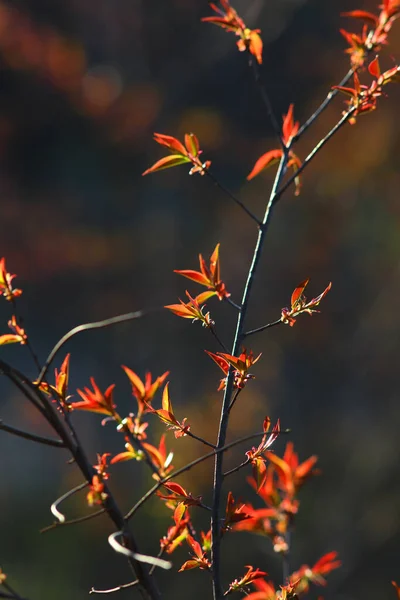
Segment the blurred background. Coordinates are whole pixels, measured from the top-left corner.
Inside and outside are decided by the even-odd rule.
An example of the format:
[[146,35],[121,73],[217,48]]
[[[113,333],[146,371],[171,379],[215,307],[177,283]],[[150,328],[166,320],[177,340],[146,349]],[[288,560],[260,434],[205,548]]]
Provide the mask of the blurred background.
[[[0,1],[0,254],[24,291],[18,305],[32,343],[42,362],[58,339],[73,326],[139,309],[174,303],[188,288],[194,295],[203,289],[173,273],[173,269],[197,268],[199,251],[208,259],[218,241],[221,245],[222,278],[238,302],[256,238],[255,226],[207,177],[189,177],[186,166],[141,178],[141,173],[166,153],[151,140],[154,131],[181,137],[186,132],[195,131],[217,177],[257,214],[262,216],[274,174],[272,169],[248,184],[245,179],[258,157],[277,144],[244,55],[237,52],[234,36],[199,20],[212,13],[204,0],[33,0]],[[312,565],[325,551],[338,550],[344,567],[332,575],[324,597],[345,600],[394,599],[390,579],[400,580],[399,394],[400,190],[398,108],[400,91],[392,85],[376,111],[343,128],[305,172],[301,197],[288,190],[275,210],[251,300],[248,329],[278,319],[296,284],[310,276],[309,298],[334,282],[320,315],[300,317],[294,328],[279,326],[251,338],[252,350],[264,354],[253,370],[256,376],[233,409],[229,440],[260,429],[266,413],[289,428],[301,460],[317,453],[322,474],[305,486],[293,539],[291,566]],[[111,526],[106,518],[40,535],[38,530],[52,522],[50,503],[82,480],[64,452],[41,447],[1,432],[0,564],[19,593],[32,600],[86,598],[90,587],[111,587],[131,580],[127,565],[105,542]],[[78,336],[64,349],[71,352],[71,393],[94,377],[102,389],[116,382],[115,400],[122,415],[136,409],[130,386],[120,367],[124,363],[140,375],[170,371],[170,391],[179,418],[187,416],[195,433],[215,440],[222,395],[216,391],[221,373],[203,351],[220,349],[202,327],[162,311],[141,320]],[[377,11],[375,1],[236,0],[234,5],[250,27],[261,27],[265,46],[263,71],[278,118],[294,102],[296,119],[304,121],[349,68],[339,27],[359,31],[360,25],[339,15],[354,8]],[[244,571],[243,564],[255,564],[280,582],[281,567],[267,540],[240,532],[224,543],[226,583]],[[132,522],[142,550],[155,554],[170,522],[170,511],[155,500],[147,504]],[[130,508],[153,482],[143,464],[132,462],[114,466],[110,482],[124,510]],[[101,427],[98,415],[76,413],[73,418],[94,464],[97,452],[121,452],[122,440],[110,426]],[[48,431],[32,408],[7,382],[1,381],[1,420],[46,435]],[[208,578],[201,572],[157,575],[169,598],[211,598]],[[296,147],[302,158],[341,117],[344,96],[335,101]],[[208,304],[222,339],[231,344],[236,311],[212,300]],[[205,451],[198,442],[168,434],[167,447],[175,450],[175,467]],[[210,503],[211,462],[179,480]],[[2,347],[0,356],[34,378],[37,371],[24,347]],[[241,472],[229,480],[235,495],[261,507]],[[397,22],[382,66],[389,69],[400,56],[400,36]],[[84,493],[64,505],[71,518],[86,512]],[[243,460],[245,446],[230,454],[225,463],[232,467]],[[6,333],[10,306],[0,303],[1,333]],[[149,441],[156,442],[164,428],[152,419]],[[189,557],[186,545],[172,557],[177,568]],[[204,515],[198,513],[198,528],[207,527]],[[287,440],[280,440],[273,448],[282,453]],[[121,598],[139,595],[133,590],[119,593]]]

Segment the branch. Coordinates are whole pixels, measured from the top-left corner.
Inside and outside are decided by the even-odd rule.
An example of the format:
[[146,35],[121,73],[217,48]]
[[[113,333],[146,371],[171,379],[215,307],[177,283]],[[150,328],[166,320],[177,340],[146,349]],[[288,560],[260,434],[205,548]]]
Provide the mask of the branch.
[[132,587],[138,584],[138,580],[137,580],[124,584],[123,584],[116,587],[102,590],[97,589],[93,588],[92,587],[88,594],[107,594],[117,592],[127,588]]
[[66,521],[61,522],[61,521],[54,522],[54,523],[40,530],[40,533],[45,533],[50,530],[55,529],[62,526],[77,524],[90,520],[105,513],[107,511],[103,508],[93,513],[87,515]]
[[265,85],[263,81],[261,72],[260,67],[257,61],[250,52],[248,49],[249,63],[253,73],[255,82],[260,93],[263,102],[267,110],[267,114],[268,116],[275,134],[284,153],[287,151],[286,147],[283,140],[281,133],[281,129],[272,107],[272,103],[271,102]]
[[[300,128],[297,133],[292,139],[292,144],[297,141],[327,107],[330,103],[336,96],[340,90],[335,89],[331,89],[326,98],[317,109],[309,118]],[[338,85],[339,87],[345,86],[357,70],[357,67],[352,67],[340,82]]]
[[46,445],[61,448],[66,448],[65,444],[60,440],[48,438],[31,433],[15,428],[4,423],[0,419],[0,430],[5,431],[22,438]]
[[[72,454],[73,459],[83,475],[86,481],[91,481],[95,472],[86,455],[77,435],[69,430],[52,403],[45,398],[36,384],[32,383],[23,375],[0,360],[0,370],[15,383],[22,393],[36,405]],[[124,517],[111,492],[105,483],[104,487],[105,499],[103,503],[103,507],[107,514],[118,530],[123,531],[127,547],[134,553],[138,553],[137,543],[132,533],[127,529]],[[144,600],[158,600],[160,595],[155,583],[151,578],[147,570],[140,561],[136,561],[131,554],[128,558],[129,565],[139,581],[139,590]],[[92,515],[81,518],[79,522],[88,519]],[[49,365],[57,350],[52,352],[53,356],[45,368]],[[86,326],[79,326],[78,331],[86,328]],[[44,377],[47,372],[42,372]],[[44,405],[39,404],[39,399]],[[94,324],[88,324],[90,328]],[[59,342],[56,346],[61,347]],[[113,321],[120,318],[116,317]]]
[[264,331],[266,329],[273,327],[282,323],[281,319],[279,319],[275,321],[255,329],[249,331],[243,334],[244,338],[245,337]]
[[223,474],[224,478],[236,472],[237,472],[250,463],[250,459],[247,458],[246,460],[236,467],[228,471]]
[[[239,350],[243,337],[243,331],[250,297],[255,275],[262,252],[263,246],[273,210],[276,194],[286,170],[288,159],[288,149],[285,149],[279,164],[275,179],[265,211],[263,221],[260,227],[242,299],[242,310],[239,315],[231,355],[236,356]],[[223,453],[218,453],[215,460],[213,492],[213,510],[211,523],[212,535],[213,592],[214,600],[219,600],[224,597],[221,583],[220,564],[220,507],[223,478]],[[231,367],[228,376],[222,406],[217,445],[217,450],[224,447],[228,428],[229,414],[233,389],[233,371]]]
[[237,198],[232,192],[222,184],[219,181],[211,171],[208,168],[205,172],[208,177],[213,181],[214,185],[222,191],[226,195],[238,205],[252,220],[256,222],[259,227],[261,225],[261,221],[246,207],[244,203]]
[[126,547],[119,543],[116,539],[118,536],[122,536],[124,539],[124,534],[121,530],[112,534],[108,538],[108,542],[115,552],[122,554],[127,557],[131,557],[136,561],[151,564],[152,566],[161,568],[165,570],[169,570],[172,566],[171,562],[160,558],[133,552]]
[[104,328],[121,323],[131,321],[140,318],[149,314],[163,310],[163,308],[158,308],[146,309],[128,313],[100,321],[83,324],[73,328],[60,339],[49,354],[37,380],[37,386],[43,381],[52,362],[57,354],[66,343],[76,335],[82,332],[91,330]]
[[52,514],[57,518],[60,523],[65,523],[65,517],[58,509],[58,505],[79,491],[83,489],[88,486],[88,482],[86,481],[73,488],[64,494],[55,501],[52,504],[50,508]]

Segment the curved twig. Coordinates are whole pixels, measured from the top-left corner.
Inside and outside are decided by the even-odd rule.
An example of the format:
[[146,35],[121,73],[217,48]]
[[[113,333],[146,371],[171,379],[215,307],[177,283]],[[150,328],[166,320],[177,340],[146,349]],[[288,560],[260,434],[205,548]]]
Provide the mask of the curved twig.
[[70,525],[77,524],[90,520],[96,517],[106,513],[106,510],[103,508],[93,513],[87,515],[73,519],[62,522],[60,521],[55,522],[51,525],[47,526],[40,530],[40,533],[45,533],[56,528]]
[[151,313],[163,310],[163,307],[158,307],[156,308],[146,309],[128,313],[100,321],[83,324],[75,327],[65,334],[56,344],[48,356],[37,381],[38,386],[43,381],[51,364],[55,357],[64,345],[77,334],[86,331],[103,328],[137,319],[147,315]]
[[85,481],[74,488],[70,490],[53,502],[50,508],[52,514],[58,519],[59,523],[65,523],[65,517],[58,509],[58,505],[79,491],[83,489],[88,486],[88,482]]
[[127,557],[139,562],[145,563],[157,567],[161,568],[165,570],[168,570],[173,567],[171,562],[160,558],[133,552],[118,542],[116,538],[119,536],[124,536],[124,533],[122,531],[118,531],[111,534],[108,538],[108,542],[115,552],[122,554]]

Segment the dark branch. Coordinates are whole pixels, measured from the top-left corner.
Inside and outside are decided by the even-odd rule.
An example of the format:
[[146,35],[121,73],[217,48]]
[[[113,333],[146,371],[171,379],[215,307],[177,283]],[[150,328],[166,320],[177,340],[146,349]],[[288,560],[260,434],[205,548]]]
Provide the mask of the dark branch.
[[0,420],[0,430],[8,432],[19,437],[39,443],[50,446],[61,448],[66,448],[65,444],[60,440],[48,438],[18,429],[11,426],[7,425]]

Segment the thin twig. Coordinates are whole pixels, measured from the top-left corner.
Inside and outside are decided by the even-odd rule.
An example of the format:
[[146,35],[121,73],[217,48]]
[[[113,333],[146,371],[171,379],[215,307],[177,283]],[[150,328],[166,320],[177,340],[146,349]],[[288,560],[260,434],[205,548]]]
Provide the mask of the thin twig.
[[37,386],[43,381],[52,362],[57,354],[66,343],[76,335],[82,332],[97,329],[105,328],[110,326],[137,319],[152,313],[163,310],[163,308],[156,308],[141,310],[124,314],[100,321],[83,324],[73,328],[60,339],[49,354],[37,380]]
[[213,181],[214,185],[220,189],[226,195],[238,205],[252,220],[256,222],[259,227],[261,224],[260,220],[245,206],[243,202],[238,199],[231,191],[222,184],[219,181],[213,173],[208,169],[205,172],[209,178]]
[[66,448],[65,444],[61,440],[53,439],[41,436],[15,428],[4,423],[0,419],[0,430],[8,432],[19,437],[39,443],[50,446],[61,448]]
[[259,64],[248,49],[249,62],[253,73],[254,79],[262,99],[267,111],[267,114],[273,128],[275,134],[284,153],[286,152],[286,147],[281,133],[281,129],[275,114],[264,82],[262,76]]
[[107,511],[103,508],[93,513],[84,516],[62,522],[58,521],[40,530],[40,533],[45,533],[48,531],[61,527],[69,525],[77,524],[93,519],[98,516],[105,513]]
[[96,589],[92,587],[90,591],[89,590],[89,594],[108,594],[120,591],[134,586],[138,584],[140,582],[137,580],[124,584],[123,584],[116,587],[102,590]]
[[214,449],[217,447],[213,444],[198,436],[194,434],[190,431],[190,430],[185,432],[187,436],[192,438],[200,442],[205,445]]
[[241,305],[236,304],[230,297],[224,297],[224,301],[231,305],[233,307],[240,312],[242,309]]
[[231,411],[241,391],[241,388],[238,388],[235,393],[233,398],[232,399],[228,410]]
[[124,535],[123,531],[113,532],[108,538],[108,542],[114,551],[125,556],[129,558],[130,557],[134,560],[143,563],[150,564],[153,566],[168,570],[172,567],[172,563],[160,558],[142,554],[141,553],[133,552],[128,548],[117,541],[117,537],[121,536],[124,541]]
[[65,517],[58,509],[58,505],[79,491],[80,491],[88,486],[88,482],[86,481],[73,488],[61,496],[53,502],[50,508],[52,514],[57,518],[60,523],[65,523]]
[[[296,135],[292,137],[291,144],[292,144],[298,140],[304,133],[314,122],[319,116],[328,106],[333,99],[335,98],[339,91],[338,89],[331,89],[327,95],[325,99],[313,114],[309,118],[299,129]],[[343,78],[337,86],[345,86],[357,70],[357,67],[352,67]]]
[[209,329],[216,340],[220,346],[221,346],[225,353],[229,352],[225,345],[219,337],[215,330],[214,326],[210,325]]
[[245,338],[246,337],[263,331],[266,329],[273,327],[282,323],[281,319],[279,319],[275,321],[255,329],[248,331],[243,334]]
[[248,458],[239,465],[226,472],[223,474],[224,478],[240,470],[246,466],[250,463],[250,458],[249,460]]

